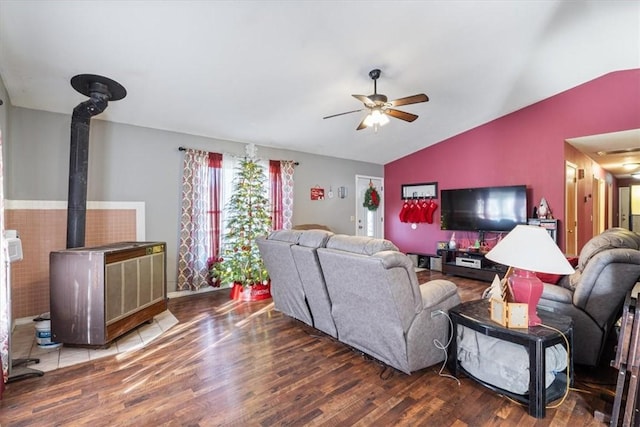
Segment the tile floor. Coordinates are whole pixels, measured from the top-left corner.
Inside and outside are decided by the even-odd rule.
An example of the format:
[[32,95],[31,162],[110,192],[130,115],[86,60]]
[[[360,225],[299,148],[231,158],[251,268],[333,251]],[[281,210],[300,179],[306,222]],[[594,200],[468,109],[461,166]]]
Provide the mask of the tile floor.
[[125,352],[141,348],[158,337],[178,323],[178,321],[171,312],[167,310],[154,317],[153,322],[141,326],[120,338],[107,349],[90,349],[69,347],[49,348],[40,348],[36,342],[34,322],[30,323],[17,324],[12,334],[11,347],[12,359],[39,358],[40,363],[29,363],[27,367],[45,372],[111,355]]

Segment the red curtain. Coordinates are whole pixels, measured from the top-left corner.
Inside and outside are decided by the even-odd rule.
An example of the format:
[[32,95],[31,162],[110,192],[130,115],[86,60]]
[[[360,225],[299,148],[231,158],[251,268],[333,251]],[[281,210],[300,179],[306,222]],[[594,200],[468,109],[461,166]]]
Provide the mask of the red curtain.
[[272,230],[278,230],[283,228],[283,202],[282,187],[283,187],[280,161],[276,160],[269,160],[269,167],[270,189],[271,208]]
[[209,186],[210,196],[210,241],[211,241],[209,257],[211,259],[219,255],[221,236],[221,216],[222,212],[221,199],[222,184],[221,180],[222,154],[218,153],[208,152],[210,184]]

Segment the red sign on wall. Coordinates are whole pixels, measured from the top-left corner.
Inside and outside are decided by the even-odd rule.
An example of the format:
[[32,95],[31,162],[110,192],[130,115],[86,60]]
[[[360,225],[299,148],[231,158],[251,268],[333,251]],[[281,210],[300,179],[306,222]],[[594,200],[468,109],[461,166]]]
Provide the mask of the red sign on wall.
[[311,200],[323,200],[324,198],[324,189],[319,187],[315,187],[311,188],[310,193]]

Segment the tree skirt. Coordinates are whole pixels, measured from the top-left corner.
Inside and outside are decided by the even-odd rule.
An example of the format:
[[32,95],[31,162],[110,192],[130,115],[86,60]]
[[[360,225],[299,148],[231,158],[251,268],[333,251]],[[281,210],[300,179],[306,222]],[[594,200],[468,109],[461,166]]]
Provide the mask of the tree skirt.
[[231,289],[230,297],[235,300],[242,301],[258,301],[267,299],[271,298],[270,287],[270,281],[267,285],[260,284],[256,284],[251,286],[243,287],[241,284],[235,283]]

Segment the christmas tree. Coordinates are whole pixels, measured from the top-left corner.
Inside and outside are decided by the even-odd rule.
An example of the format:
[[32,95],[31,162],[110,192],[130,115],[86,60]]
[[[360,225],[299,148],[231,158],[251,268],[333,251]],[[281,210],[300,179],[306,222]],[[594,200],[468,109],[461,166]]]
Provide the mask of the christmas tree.
[[268,207],[269,203],[266,193],[265,183],[267,178],[264,169],[255,159],[255,147],[251,144],[247,149],[248,156],[243,159],[238,168],[233,184],[233,193],[225,208],[228,218],[227,228],[224,236],[220,255],[215,261],[211,268],[211,274],[214,281],[231,285],[237,283],[247,286],[265,283],[268,279],[268,274],[261,257],[255,241],[256,237],[268,234],[271,229],[271,220]]

